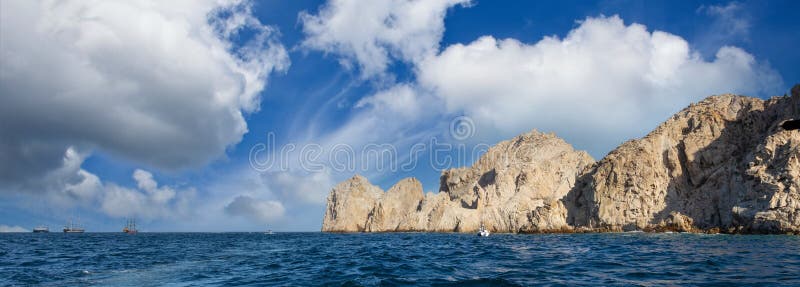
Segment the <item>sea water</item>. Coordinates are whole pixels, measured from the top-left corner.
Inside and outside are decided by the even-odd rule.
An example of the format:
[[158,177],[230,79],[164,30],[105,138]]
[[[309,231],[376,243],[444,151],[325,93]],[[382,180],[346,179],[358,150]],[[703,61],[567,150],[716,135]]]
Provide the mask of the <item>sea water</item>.
[[0,286],[209,286],[284,285],[291,286],[338,285],[353,286],[437,285],[467,286],[540,285],[639,285],[643,286],[682,285],[775,285],[800,286],[800,236],[665,234],[630,233],[521,235],[499,234],[483,237],[466,234],[395,233],[391,234],[261,233],[143,233],[128,235],[120,233],[50,234],[0,234]]

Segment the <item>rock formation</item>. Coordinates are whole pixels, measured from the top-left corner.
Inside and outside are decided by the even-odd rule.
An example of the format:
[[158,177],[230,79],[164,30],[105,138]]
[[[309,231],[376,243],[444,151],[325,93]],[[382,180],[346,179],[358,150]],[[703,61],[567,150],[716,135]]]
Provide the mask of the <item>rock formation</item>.
[[367,218],[376,203],[385,193],[379,188],[369,183],[367,179],[361,176],[357,175],[349,180],[341,183],[334,187],[328,197],[325,216],[323,221],[324,231],[365,231]]
[[488,150],[472,167],[447,170],[442,173],[439,192],[423,195],[421,184],[416,179],[404,179],[385,192],[372,185],[364,177],[356,176],[331,190],[322,230],[338,232],[381,232],[404,231],[473,232],[483,224],[493,232],[580,232],[629,230],[758,233],[800,233],[800,132],[781,129],[781,124],[792,117],[793,108],[789,97],[778,97],[767,100],[731,95],[722,95],[708,98],[681,111],[643,138],[626,142],[596,163],[586,152],[574,150],[569,144],[554,135],[534,131],[500,143]]
[[581,177],[567,201],[572,204],[568,222],[573,226],[607,230],[662,229],[676,225],[675,221],[690,221],[675,229],[683,231],[720,229],[727,232],[799,232],[800,226],[800,132],[781,129],[780,124],[791,117],[791,105],[788,97],[767,100],[731,95],[711,97],[678,113],[642,139],[626,142],[603,158],[593,170]]
[[323,223],[323,231],[368,231],[372,232],[411,231],[467,232],[477,230],[482,223],[489,229],[498,232],[523,232],[556,231],[566,228],[566,211],[561,200],[571,189],[577,177],[589,168],[594,161],[586,152],[574,150],[571,145],[554,135],[533,131],[493,146],[470,168],[453,169],[442,172],[440,192],[423,195],[421,184],[415,179],[403,179],[385,193],[357,175],[334,188],[327,199],[327,208]]

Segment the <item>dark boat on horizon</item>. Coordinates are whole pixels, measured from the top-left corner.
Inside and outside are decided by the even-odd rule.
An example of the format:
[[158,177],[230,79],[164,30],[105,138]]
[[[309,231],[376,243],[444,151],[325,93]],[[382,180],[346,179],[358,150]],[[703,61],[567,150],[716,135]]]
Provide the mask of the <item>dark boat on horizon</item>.
[[83,228],[76,224],[75,225],[71,219],[70,220],[67,225],[63,228],[63,232],[66,233],[83,233],[85,232],[84,228]]

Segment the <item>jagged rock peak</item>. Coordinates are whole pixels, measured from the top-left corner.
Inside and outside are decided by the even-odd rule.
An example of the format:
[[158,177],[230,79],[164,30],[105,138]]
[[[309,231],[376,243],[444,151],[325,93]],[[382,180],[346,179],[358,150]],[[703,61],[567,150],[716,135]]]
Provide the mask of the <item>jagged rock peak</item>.
[[364,177],[360,175],[356,175],[345,181],[340,183],[332,189],[327,199],[326,210],[323,220],[323,231],[335,232],[358,231],[364,230],[368,214],[372,207],[380,198],[384,192],[378,187],[373,185]]
[[[369,201],[370,207],[352,207],[363,213],[355,217],[357,222],[367,220],[365,224],[349,224],[350,229],[338,230],[339,223],[326,213],[322,230],[351,231],[475,231],[483,224],[491,230],[502,232],[530,232],[542,230],[560,230],[566,226],[563,205],[560,201],[569,191],[579,175],[595,162],[585,151],[577,151],[570,145],[552,133],[546,134],[534,130],[509,140],[501,142],[491,148],[471,167],[446,170],[442,173],[440,193],[423,195],[421,184],[415,179],[404,179],[373,201]],[[338,200],[341,187],[336,187],[329,198],[329,213],[333,214],[331,206],[336,210],[356,201]]]

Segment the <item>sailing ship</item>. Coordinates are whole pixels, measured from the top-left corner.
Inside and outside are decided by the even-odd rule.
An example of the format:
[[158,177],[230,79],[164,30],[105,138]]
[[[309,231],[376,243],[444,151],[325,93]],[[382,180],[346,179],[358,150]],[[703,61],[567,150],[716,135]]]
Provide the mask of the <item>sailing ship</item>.
[[134,234],[138,233],[138,231],[136,227],[136,223],[135,219],[128,219],[126,225],[123,229],[122,231],[127,234]]
[[63,231],[65,233],[83,233],[85,232],[84,228],[80,227],[79,225],[74,223],[72,219],[70,219],[67,225],[64,226]]
[[49,228],[47,226],[43,226],[41,225],[39,226],[35,226],[37,227],[33,228],[33,233],[49,233]]

